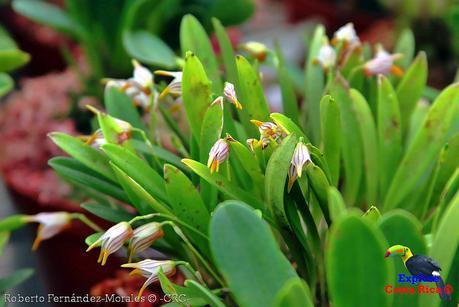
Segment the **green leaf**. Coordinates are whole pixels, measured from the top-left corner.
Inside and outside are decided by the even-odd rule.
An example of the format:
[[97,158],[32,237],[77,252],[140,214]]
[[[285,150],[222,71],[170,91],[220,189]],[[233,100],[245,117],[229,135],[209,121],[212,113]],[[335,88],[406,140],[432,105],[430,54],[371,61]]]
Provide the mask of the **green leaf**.
[[328,205],[328,189],[330,185],[326,176],[322,169],[310,162],[306,167],[306,173],[308,177],[308,181],[319,203],[321,210],[328,225],[332,224],[331,223],[330,215]]
[[223,26],[219,20],[215,18],[212,18],[212,22],[215,32],[216,37],[218,41],[218,44],[220,48],[221,55],[225,69],[226,76],[227,80],[236,86],[235,87],[237,93],[239,89],[239,83],[238,74],[235,57],[234,51],[230,40]]
[[325,33],[325,29],[322,25],[318,25],[315,30],[309,49],[305,70],[305,91],[304,96],[306,99],[307,112],[308,134],[312,136],[312,140],[314,144],[318,144],[320,136],[320,101],[322,97],[324,88],[324,75],[322,67],[314,64],[314,61],[317,57],[320,49],[323,43]]
[[13,8],[16,12],[29,18],[37,22],[54,28],[79,39],[83,38],[86,34],[80,24],[75,21],[63,10],[57,6],[41,0],[14,0],[12,4]]
[[288,225],[287,218],[284,209],[284,190],[288,171],[297,141],[296,136],[292,134],[285,138],[279,146],[273,153],[270,158],[267,165],[265,175],[265,190],[266,198],[269,208],[283,225]]
[[254,119],[261,121],[269,121],[269,108],[265,98],[263,88],[261,84],[257,70],[254,69],[247,59],[242,56],[238,55],[236,61],[240,86],[240,100],[244,108],[239,112],[241,116],[241,121],[250,136],[256,136],[258,131],[255,126],[248,121]]
[[295,123],[299,126],[299,112],[297,99],[293,83],[286,65],[283,53],[278,43],[276,45],[276,53],[278,61],[277,68],[277,76],[281,91],[282,99],[283,113]]
[[200,297],[204,298],[207,304],[208,304],[212,307],[225,307],[224,303],[215,295],[208,289],[203,286],[195,281],[193,280],[186,280],[185,282],[185,286],[196,292],[200,293]]
[[387,78],[381,75],[378,78],[378,93],[377,114],[378,118],[377,123],[377,128],[379,144],[379,160],[380,170],[379,174],[380,180],[380,194],[385,196],[391,180],[395,173],[402,155],[402,147],[400,113],[396,94],[391,84]]
[[203,164],[193,160],[189,159],[184,159],[181,161],[197,174],[208,182],[213,185],[219,190],[226,195],[231,198],[240,200],[245,202],[253,207],[257,209],[264,209],[264,204],[250,193],[245,191],[234,184],[225,177],[215,172],[211,174],[209,169]]
[[323,148],[323,153],[329,167],[332,183],[336,187],[339,179],[340,171],[341,141],[341,130],[340,111],[339,106],[331,96],[326,95],[321,98],[320,107],[321,133],[321,137]]
[[390,306],[390,297],[383,290],[386,285],[390,283],[393,269],[383,257],[386,249],[386,244],[383,236],[381,232],[363,219],[355,215],[349,215],[338,220],[332,227],[329,238],[328,247],[326,250],[327,277],[329,288],[329,294],[334,306],[373,307],[385,307]]
[[108,164],[109,160],[102,152],[86,144],[78,138],[68,135],[64,133],[57,132],[53,132],[48,135],[55,144],[65,152],[76,159],[89,168],[110,179],[114,178],[114,175]]
[[379,172],[378,167],[378,142],[375,124],[372,113],[368,103],[363,95],[359,92],[351,88],[350,93],[357,122],[359,126],[359,130],[363,147],[363,158],[366,183],[366,201],[372,204],[377,201]]
[[5,31],[0,27],[0,72],[7,72],[12,71],[28,63],[30,59],[30,55],[18,49],[15,45],[11,46],[5,46],[5,40],[11,39],[7,35]]
[[85,238],[85,244],[89,246],[96,242],[103,234],[103,232],[98,232],[94,233]]
[[12,215],[1,220],[0,221],[0,232],[11,231],[15,230],[22,227],[28,222],[27,217],[28,216],[24,215],[19,214],[17,215]]
[[0,293],[5,293],[6,291],[14,288],[28,279],[33,275],[34,271],[34,269],[30,268],[23,268],[25,269],[20,269],[8,276],[0,279]]
[[231,154],[237,158],[241,165],[247,173],[257,189],[264,189],[263,185],[264,183],[264,175],[260,168],[256,157],[254,153],[249,150],[246,146],[237,141],[231,141],[230,144],[231,150]]
[[[207,164],[209,153],[212,147],[218,139],[220,139],[223,127],[223,104],[218,103],[209,106],[203,120],[201,132],[199,148],[200,152],[200,163]],[[202,179],[201,182],[201,194],[205,203],[207,204],[208,208],[214,208],[216,204],[217,200],[217,190],[209,184]]]
[[186,175],[185,175],[178,169],[171,165],[165,163],[164,168],[164,176],[166,184],[166,189],[171,205],[172,210],[177,217],[181,220],[201,231],[203,233],[207,233],[208,225],[210,218],[209,213],[201,197],[195,187]]
[[[412,250],[414,254],[426,254],[426,248],[422,232],[422,226],[418,220],[410,213],[404,210],[397,209],[384,214],[379,221],[379,227],[383,232],[388,244],[387,249],[391,246],[401,244],[399,245],[407,246]],[[418,306],[419,296],[421,295],[394,295],[393,307]],[[392,283],[395,286],[397,278],[397,274],[410,274],[407,270],[401,259],[395,258],[390,258],[385,261],[393,262],[395,269],[395,274]]]
[[330,90],[331,95],[335,98],[339,105],[341,118],[342,148],[342,154],[344,166],[344,172],[345,178],[344,182],[343,195],[345,200],[348,205],[354,205],[357,199],[357,198],[362,177],[362,162],[363,158],[361,137],[355,132],[359,131],[359,126],[352,107],[354,103],[351,101],[349,90],[344,83],[344,80],[337,78],[332,86]]
[[153,169],[143,160],[128,150],[118,145],[112,144],[106,144],[102,146],[102,150],[107,154],[113,164],[114,164],[141,186],[143,189],[154,197],[160,200],[167,202],[168,198],[165,191],[164,180],[160,174],[159,174]]
[[111,196],[124,202],[128,202],[128,197],[118,185],[95,172],[74,158],[62,157],[56,157],[49,160],[48,164],[60,175],[71,182],[83,185],[107,195]]
[[216,264],[223,275],[238,304],[243,307],[272,306],[277,294],[288,280],[297,276],[295,271],[287,259],[282,253],[269,226],[249,207],[238,201],[226,201],[217,208],[211,220],[210,229],[210,237],[211,247]]
[[211,100],[211,84],[207,77],[206,73],[203,66],[196,55],[192,53],[186,53],[182,83],[182,93],[183,102],[192,134],[198,143],[198,145],[201,132],[203,120],[208,107],[212,101]]
[[8,243],[10,236],[10,232],[8,231],[1,231],[0,234],[0,256],[2,256],[6,245]]
[[[180,43],[183,56],[185,56],[187,61],[188,55],[186,54],[190,51],[200,59],[208,74],[208,75],[212,82],[212,88],[215,93],[220,93],[222,89],[218,64],[209,39],[203,27],[195,17],[191,15],[185,15],[181,21],[180,30]],[[186,92],[184,88],[183,90],[184,94]]]
[[301,128],[288,117],[283,114],[279,113],[272,113],[271,112],[270,117],[274,122],[277,125],[282,128],[282,130],[286,132],[288,134],[295,134],[299,139],[299,137],[303,137],[305,143],[308,143],[309,141],[308,137],[305,135]]
[[112,203],[104,203],[86,202],[79,205],[84,209],[93,214],[105,220],[116,223],[124,221],[128,221],[132,219],[135,215],[131,213],[124,209],[121,205]]
[[10,91],[12,90],[14,86],[14,82],[13,80],[8,74],[4,73],[0,73],[0,98],[5,95]]
[[336,187],[332,186],[331,185],[328,189],[328,202],[330,213],[330,217],[333,222],[335,222],[346,214],[346,206],[340,192],[338,191]]
[[158,66],[170,69],[176,67],[176,57],[173,51],[165,42],[155,35],[145,30],[126,30],[123,34],[123,43],[126,50],[130,56],[137,59],[142,62],[152,65]]
[[170,209],[166,206],[155,199],[153,195],[148,192],[137,182],[114,163],[110,162],[111,167],[112,167],[116,174],[119,182],[131,200],[133,204],[142,215],[148,214],[154,212],[170,214]]
[[422,125],[422,127],[418,132],[402,160],[392,181],[385,200],[384,207],[387,210],[399,206],[403,206],[402,199],[407,196],[415,186],[422,173],[427,169],[446,141],[447,134],[455,117],[455,112],[451,112],[459,107],[459,84],[453,84],[442,91],[430,109]]
[[185,304],[192,306],[202,306],[206,305],[206,301],[201,297],[202,293],[198,290],[180,286],[175,284],[171,282],[163,272],[161,268],[158,274],[162,290],[166,294],[170,295],[171,303],[162,306],[173,306],[169,304],[177,304],[175,306],[181,307]]
[[[435,233],[429,255],[436,261],[441,264],[442,270],[442,276],[445,281],[451,279],[453,282],[453,289],[456,290],[458,285],[459,285],[457,277],[451,276],[454,272],[452,268],[455,263],[455,256],[457,252],[459,244],[459,227],[457,227],[457,223],[459,220],[459,193],[458,192],[449,204],[447,209],[439,225],[438,229]],[[441,300],[439,300],[437,296],[431,295],[426,295],[421,298],[421,307],[435,307],[440,305]]]
[[397,40],[394,50],[394,53],[400,53],[404,56],[396,62],[404,69],[408,68],[413,58],[415,50],[415,40],[414,35],[411,29],[405,28],[401,33]]
[[133,126],[142,129],[146,129],[139,114],[131,99],[124,93],[118,89],[114,87],[106,87],[104,98],[104,103],[108,113],[112,116],[128,122]]
[[402,131],[402,135],[406,135],[406,132],[409,126],[409,121],[413,110],[417,102],[421,97],[426,85],[428,69],[426,56],[424,52],[420,52],[407,71],[397,87],[396,91],[400,109]]
[[276,307],[286,307],[284,306],[293,307],[313,307],[314,305],[312,301],[311,296],[310,290],[306,283],[302,280],[298,278],[293,278],[286,282],[282,288],[277,294],[273,306]]

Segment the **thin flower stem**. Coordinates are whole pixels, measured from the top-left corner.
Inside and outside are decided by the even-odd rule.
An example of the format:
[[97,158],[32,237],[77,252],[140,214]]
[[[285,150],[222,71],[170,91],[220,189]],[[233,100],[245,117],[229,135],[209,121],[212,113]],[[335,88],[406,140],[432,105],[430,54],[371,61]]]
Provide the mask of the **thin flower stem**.
[[98,232],[103,232],[104,230],[96,224],[93,222],[83,214],[79,213],[74,213],[70,215],[74,218],[78,219],[85,224],[94,230]]
[[184,261],[176,261],[174,262],[178,265],[182,265],[194,276],[197,281],[204,285],[206,285],[205,281],[203,280],[201,275],[195,270],[194,269],[188,262]]
[[148,148],[157,167],[161,170],[161,164],[155,152],[151,142],[145,132],[141,129],[137,128],[133,128],[132,131],[138,132],[141,136],[145,142]]
[[168,224],[169,224],[180,238],[181,238],[191,251],[202,263],[206,269],[219,284],[223,286],[225,284],[224,283],[220,278],[216,272],[212,269],[210,265],[204,258],[200,253],[191,243],[181,230],[174,222],[170,221],[167,221],[163,223]]

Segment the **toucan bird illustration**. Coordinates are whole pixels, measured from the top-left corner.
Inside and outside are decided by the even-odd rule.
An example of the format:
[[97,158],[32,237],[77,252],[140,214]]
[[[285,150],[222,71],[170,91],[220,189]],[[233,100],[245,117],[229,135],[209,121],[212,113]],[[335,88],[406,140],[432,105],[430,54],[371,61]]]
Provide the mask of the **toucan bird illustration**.
[[451,298],[450,294],[445,292],[445,285],[443,280],[440,274],[441,269],[438,263],[431,258],[427,256],[421,255],[413,255],[412,251],[408,247],[401,245],[395,245],[386,250],[385,256],[386,258],[390,256],[401,256],[404,263],[411,275],[416,276],[421,275],[427,277],[437,277],[436,285],[440,290],[439,295],[442,300],[450,300]]

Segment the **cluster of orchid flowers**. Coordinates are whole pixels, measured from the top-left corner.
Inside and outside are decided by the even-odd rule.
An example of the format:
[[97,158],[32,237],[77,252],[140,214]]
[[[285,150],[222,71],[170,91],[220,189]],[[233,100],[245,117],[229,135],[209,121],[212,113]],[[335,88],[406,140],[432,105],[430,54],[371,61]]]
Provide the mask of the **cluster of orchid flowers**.
[[[164,236],[164,232],[162,228],[165,224],[171,224],[167,221],[163,222],[150,222],[133,229],[131,224],[137,219],[134,219],[129,222],[124,221],[118,223],[107,230],[95,241],[87,248],[87,252],[97,247],[101,248],[98,260],[101,265],[105,265],[109,255],[115,253],[128,243],[128,263],[122,265],[123,268],[133,268],[132,274],[142,275],[146,280],[139,291],[138,296],[140,297],[147,286],[158,280],[160,270],[167,276],[173,275],[176,270],[176,265],[186,263],[179,261],[146,259],[139,262],[131,262],[133,257],[149,248],[153,243]],[[24,216],[25,222],[34,223],[39,223],[37,234],[31,250],[36,250],[42,241],[51,238],[70,226],[73,219],[79,219],[95,230],[102,231],[99,227],[93,223],[82,214],[63,212],[52,212],[48,213],[41,213],[30,216]]]
[[[339,63],[339,56],[340,56],[344,59],[354,50],[361,50],[361,42],[356,32],[352,23],[347,23],[335,32],[330,44],[328,38],[325,37],[317,56],[313,61],[315,63],[320,65],[326,71],[335,68]],[[402,57],[401,53],[389,54],[381,45],[377,45],[375,52],[374,57],[368,61],[363,66],[364,75],[371,76],[381,74],[385,75],[392,74],[399,77],[403,74],[403,70],[394,63]],[[339,54],[341,49],[343,52]]]

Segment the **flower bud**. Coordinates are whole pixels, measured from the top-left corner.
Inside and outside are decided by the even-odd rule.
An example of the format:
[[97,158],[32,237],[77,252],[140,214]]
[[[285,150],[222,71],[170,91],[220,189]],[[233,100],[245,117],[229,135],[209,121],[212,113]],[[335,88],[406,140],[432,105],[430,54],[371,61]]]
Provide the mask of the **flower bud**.
[[132,237],[129,244],[129,263],[131,260],[133,255],[134,255],[145,250],[158,239],[163,237],[164,233],[161,227],[161,224],[157,222],[152,222],[143,225],[134,229]]
[[231,103],[235,105],[237,109],[242,109],[242,106],[238,99],[236,95],[235,89],[233,84],[228,82],[225,82],[224,90],[224,94],[225,98],[229,100]]

